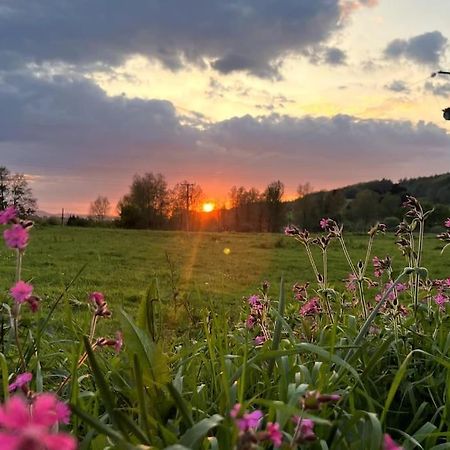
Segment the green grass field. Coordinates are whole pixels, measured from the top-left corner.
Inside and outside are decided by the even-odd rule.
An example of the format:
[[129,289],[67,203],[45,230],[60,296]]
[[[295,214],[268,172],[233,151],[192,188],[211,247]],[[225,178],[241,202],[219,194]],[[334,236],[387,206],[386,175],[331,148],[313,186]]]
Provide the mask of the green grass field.
[[[288,237],[272,234],[222,233],[194,233],[111,229],[55,227],[35,227],[31,232],[31,241],[24,258],[23,279],[31,279],[38,293],[47,303],[60,294],[83,265],[88,264],[66,295],[66,301],[74,305],[85,300],[89,292],[96,290],[104,292],[113,308],[123,305],[127,310],[133,310],[153,280],[157,278],[163,303],[170,309],[174,291],[179,291],[178,301],[187,302],[193,310],[211,304],[234,317],[239,312],[242,297],[253,293],[264,279],[270,281],[272,295],[277,295],[280,276],[284,276],[288,290],[293,282],[312,280],[312,272],[302,246]],[[450,277],[450,260],[448,254],[440,255],[441,243],[431,235],[426,238],[424,265],[429,268],[430,277]],[[3,246],[0,252],[0,287],[4,300],[14,278],[15,254]],[[404,259],[395,246],[393,235],[377,236],[372,255],[384,256],[390,254],[393,258],[393,265],[399,271],[404,265]],[[337,283],[350,273],[338,243],[332,242],[329,252],[330,281]],[[354,262],[364,256],[367,238],[363,235],[349,235],[346,240]]]

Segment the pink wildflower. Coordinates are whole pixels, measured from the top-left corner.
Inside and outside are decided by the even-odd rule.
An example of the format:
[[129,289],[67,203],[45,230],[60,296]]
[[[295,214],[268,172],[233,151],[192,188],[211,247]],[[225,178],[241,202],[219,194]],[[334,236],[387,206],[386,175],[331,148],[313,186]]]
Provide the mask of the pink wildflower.
[[384,434],[383,445],[383,450],[403,450],[403,447],[400,446],[396,444],[389,434]]
[[0,448],[11,450],[21,450],[25,449],[30,450],[75,450],[77,445],[74,437],[64,433],[55,433],[51,430],[60,422],[67,423],[69,418],[69,411],[66,405],[58,401],[56,397],[52,394],[40,394],[31,405],[23,398],[16,396],[11,398],[4,404],[0,408]]
[[441,292],[440,292],[433,298],[435,302],[439,307],[442,311],[445,307],[445,302],[446,304],[449,300],[449,299],[446,295]]
[[255,318],[251,315],[249,315],[246,320],[246,327],[250,329],[255,325]]
[[447,218],[444,223],[444,226],[448,228],[450,228],[450,218]]
[[25,302],[31,295],[33,290],[33,286],[30,284],[20,280],[10,289],[10,294],[16,302],[20,304]]
[[263,344],[266,340],[266,338],[262,335],[257,336],[254,340],[254,344],[258,346]]
[[14,224],[12,227],[4,231],[3,235],[7,246],[11,248],[15,248],[21,250],[23,250],[28,244],[29,234],[27,229],[18,224]]
[[32,380],[32,374],[28,372],[24,372],[26,373],[18,374],[14,382],[10,384],[8,388],[9,392],[12,392],[16,390],[21,388],[27,384]]
[[283,437],[282,433],[281,433],[279,424],[277,423],[268,422],[267,425],[267,439],[271,441],[274,445],[276,447],[280,447],[282,443]]
[[382,268],[381,267],[380,260],[376,255],[373,259],[374,272],[374,276],[378,278],[382,276],[383,272]]
[[37,312],[38,309],[40,304],[40,299],[36,296],[31,296],[27,298],[26,301],[29,305],[31,310],[33,313]]
[[317,438],[314,432],[314,424],[313,420],[303,418],[295,415],[292,419],[298,429],[297,434],[297,438],[299,442],[313,441]]
[[116,353],[120,353],[121,350],[123,346],[123,335],[121,331],[117,331],[116,334],[116,338],[115,342],[114,349]]
[[322,218],[320,221],[320,226],[323,230],[327,230],[329,226],[330,222],[330,219],[328,218]]
[[264,414],[260,410],[256,410],[250,413],[244,413],[242,417],[236,419],[236,424],[240,431],[246,431],[250,429],[257,429],[262,418]]
[[233,419],[237,418],[241,410],[241,405],[240,403],[236,403],[233,407],[230,412],[230,417],[234,418]]
[[13,206],[9,206],[11,207],[8,207],[4,210],[0,212],[0,225],[4,225],[9,223],[10,222],[14,221],[15,218],[16,220],[17,214],[16,210]]
[[259,309],[262,307],[261,298],[257,295],[253,295],[248,298],[248,302],[250,306],[254,308]]
[[319,313],[320,312],[320,308],[319,299],[315,297],[310,300],[306,303],[300,308],[300,315],[305,316],[315,315]]
[[105,302],[104,294],[100,292],[93,292],[89,295],[89,299],[98,306],[102,306]]

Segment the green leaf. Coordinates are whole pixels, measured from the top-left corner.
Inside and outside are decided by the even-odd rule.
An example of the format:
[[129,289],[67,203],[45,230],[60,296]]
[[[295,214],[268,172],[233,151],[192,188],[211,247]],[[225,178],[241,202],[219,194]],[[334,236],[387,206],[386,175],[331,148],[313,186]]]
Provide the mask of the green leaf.
[[[279,317],[283,317],[285,308],[285,293],[283,275],[280,281],[280,289],[278,307],[278,316],[276,320],[274,332],[272,342],[272,350],[274,351],[278,350],[281,339],[282,323]],[[269,364],[268,371],[269,377],[271,377],[275,363],[275,359],[270,359]]]
[[183,398],[180,393],[172,383],[168,383],[167,387],[175,402],[180,412],[184,419],[191,427],[195,425],[192,416],[191,411],[187,403]]
[[107,412],[114,426],[118,429],[124,432],[123,422],[118,419],[115,413],[115,400],[114,396],[110,390],[109,385],[105,378],[92,349],[88,337],[84,336],[83,338],[86,351],[93,376]]
[[9,398],[9,374],[7,362],[5,357],[3,353],[0,353],[0,369],[1,373],[2,381],[3,399],[5,400]]
[[186,431],[186,433],[182,436],[180,440],[180,444],[191,448],[197,445],[201,439],[205,437],[210,430],[216,427],[220,424],[223,419],[223,417],[217,414],[209,418],[205,418]]
[[110,427],[106,425],[96,418],[90,415],[85,412],[75,404],[71,404],[70,407],[72,412],[79,416],[82,420],[93,428],[98,432],[103,435],[110,437],[113,441],[122,445],[124,450],[135,450],[135,447],[124,440],[122,436]]
[[160,344],[152,341],[149,335],[143,329],[139,328],[126,312],[122,310],[120,312],[123,331],[125,336],[125,341],[129,352],[131,352],[137,355],[143,371],[143,379],[148,384],[154,383],[158,386],[166,385],[170,379],[169,360],[168,356],[164,353]]

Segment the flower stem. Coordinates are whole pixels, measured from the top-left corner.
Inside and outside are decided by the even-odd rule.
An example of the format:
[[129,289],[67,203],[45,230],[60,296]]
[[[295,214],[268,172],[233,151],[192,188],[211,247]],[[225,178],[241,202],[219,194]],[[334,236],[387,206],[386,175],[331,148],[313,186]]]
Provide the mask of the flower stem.
[[[416,269],[420,267],[423,249],[424,233],[424,221],[422,218],[419,222],[419,229],[418,246],[417,255],[415,263],[415,267]],[[420,273],[417,270],[414,279],[414,311],[415,317],[417,314],[418,306],[419,288]]]

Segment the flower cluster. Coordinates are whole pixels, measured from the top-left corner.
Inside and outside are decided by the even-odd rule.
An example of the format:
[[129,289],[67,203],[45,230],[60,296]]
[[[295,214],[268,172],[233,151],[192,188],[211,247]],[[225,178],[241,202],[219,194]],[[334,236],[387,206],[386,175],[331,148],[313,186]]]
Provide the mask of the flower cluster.
[[67,405],[59,401],[56,396],[50,393],[42,393],[29,400],[17,395],[11,398],[0,406],[0,448],[11,450],[37,449],[44,450],[75,450],[77,446],[75,438],[69,434],[54,432],[59,424],[69,424],[70,411]]
[[446,303],[450,301],[449,295],[450,289],[450,278],[442,280],[438,279],[432,281],[433,287],[437,288],[437,292],[433,299],[439,307],[439,309],[443,311],[445,308]]
[[300,242],[305,245],[308,245],[311,239],[310,236],[309,231],[305,229],[306,230],[301,230],[297,227],[293,225],[292,225],[285,227],[284,232],[286,236],[291,236],[295,238]]
[[271,442],[276,447],[280,447],[283,440],[283,436],[278,423],[268,422],[265,430],[258,431],[263,417],[262,411],[256,410],[250,413],[242,410],[242,406],[239,403],[234,406],[230,412],[230,417],[234,420],[235,424],[239,431],[239,435],[237,448],[240,449],[254,448],[254,446],[261,442]]
[[307,316],[314,316],[320,313],[321,312],[320,299],[317,297],[313,297],[302,305],[299,311],[300,315],[304,317]]
[[0,225],[6,225],[10,224],[11,226],[3,232],[4,239],[6,244],[9,248],[16,249],[19,251],[23,251],[27,247],[29,240],[29,230],[32,226],[34,222],[20,220],[14,207],[11,206],[0,212]]
[[299,301],[303,301],[307,300],[308,296],[307,294],[307,290],[309,286],[309,282],[307,282],[304,284],[295,283],[292,288],[294,295],[295,300]]
[[392,262],[391,258],[388,256],[382,259],[376,256],[373,258],[374,276],[378,278],[382,277],[383,273],[386,271],[390,271]]
[[269,307],[269,300],[267,296],[268,287],[268,283],[264,281],[261,291],[264,296],[256,295],[251,295],[247,300],[250,310],[245,322],[248,329],[257,330],[258,334],[254,340],[255,345],[261,345],[269,339],[269,334],[267,326],[267,322],[268,318],[267,315]]

